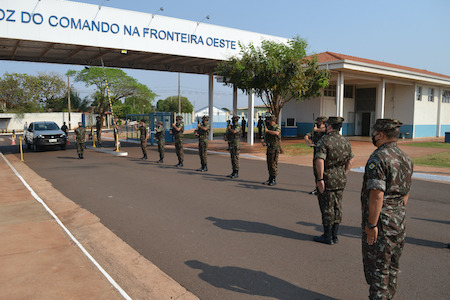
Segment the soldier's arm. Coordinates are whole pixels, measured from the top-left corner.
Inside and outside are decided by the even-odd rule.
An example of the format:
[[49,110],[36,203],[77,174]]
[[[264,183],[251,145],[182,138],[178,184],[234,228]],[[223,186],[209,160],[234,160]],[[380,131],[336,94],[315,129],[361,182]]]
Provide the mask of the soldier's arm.
[[266,132],[269,134],[279,136],[280,135],[280,131],[272,130],[267,130],[266,128]]
[[325,189],[325,184],[323,176],[324,176],[324,159],[320,158],[317,158],[315,161],[316,170],[317,174],[318,181],[317,181],[316,185],[320,193],[323,193]]
[[353,163],[354,158],[351,158],[347,163],[345,166],[346,176],[350,170]]
[[408,194],[405,196],[404,197],[405,206],[406,206],[409,199],[409,194]]
[[[370,190],[369,199],[369,214],[368,223],[372,225],[377,225],[383,204],[384,196],[384,192],[380,190]],[[371,229],[366,224],[365,229],[367,236],[367,244],[372,245],[377,242],[378,230],[378,226]]]

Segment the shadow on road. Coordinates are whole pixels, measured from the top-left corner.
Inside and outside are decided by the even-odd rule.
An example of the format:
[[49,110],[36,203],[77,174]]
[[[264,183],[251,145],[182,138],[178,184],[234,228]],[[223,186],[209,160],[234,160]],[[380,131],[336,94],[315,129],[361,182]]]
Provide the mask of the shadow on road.
[[228,220],[220,219],[213,217],[208,217],[204,219],[214,222],[213,225],[225,230],[250,233],[255,233],[272,235],[287,238],[299,240],[304,240],[309,241],[313,239],[313,236],[301,233],[258,222],[245,221],[241,220]]
[[298,287],[288,282],[261,271],[256,271],[239,267],[227,266],[224,267],[212,266],[197,260],[189,260],[184,263],[194,269],[198,269],[202,271],[198,276],[201,279],[215,287],[221,288],[235,292],[256,296],[261,296],[284,300],[293,299],[334,299],[334,298]]

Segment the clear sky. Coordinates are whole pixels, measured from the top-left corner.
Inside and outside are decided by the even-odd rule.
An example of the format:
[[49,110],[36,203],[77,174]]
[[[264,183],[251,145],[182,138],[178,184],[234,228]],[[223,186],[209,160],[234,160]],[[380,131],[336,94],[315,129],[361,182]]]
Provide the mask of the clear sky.
[[[448,15],[450,8],[450,0],[379,0],[375,1],[353,0],[239,0],[214,1],[196,0],[187,1],[163,0],[154,1],[142,0],[78,0],[81,2],[137,11],[151,13],[158,12],[160,7],[164,8],[160,15],[195,21],[200,21],[209,15],[210,19],[204,21],[212,24],[289,38],[298,35],[308,41],[310,54],[328,51],[428,70],[433,72],[450,75],[450,19]],[[177,95],[178,83],[177,73],[131,70],[124,70],[159,95],[156,100]],[[208,105],[208,80],[206,75],[197,75],[181,74],[181,93],[189,99],[198,109]],[[0,61],[0,75],[6,72],[13,72],[35,74],[39,72],[55,72],[63,74],[69,69],[79,70],[83,66],[76,66]],[[232,90],[215,82],[215,106],[232,108]],[[247,96],[239,95],[238,107],[247,107]],[[91,91],[80,85],[75,85],[83,97]],[[259,100],[254,104],[262,104]]]

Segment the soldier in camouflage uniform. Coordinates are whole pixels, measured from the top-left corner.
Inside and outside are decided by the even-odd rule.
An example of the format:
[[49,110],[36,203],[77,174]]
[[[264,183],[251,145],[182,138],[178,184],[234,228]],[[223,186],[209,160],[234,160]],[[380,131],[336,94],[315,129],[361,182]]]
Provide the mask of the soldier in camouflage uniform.
[[399,260],[402,252],[405,239],[405,207],[408,201],[411,184],[411,178],[413,171],[413,164],[407,155],[396,146],[399,135],[399,128],[402,124],[398,120],[388,119],[378,119],[373,128],[372,142],[377,148],[367,161],[361,195],[362,215],[362,249],[364,270],[366,281],[370,286],[369,291],[369,299],[392,299],[396,291],[397,283],[397,276],[399,269]]
[[183,134],[184,130],[183,116],[176,116],[176,123],[172,123],[172,128],[170,131],[171,134],[174,135],[175,141],[175,146],[176,152],[178,159],[178,163],[175,167],[183,167],[184,155],[183,142],[184,138]]
[[135,124],[135,128],[139,133],[140,143],[143,156],[141,159],[146,160],[147,158],[147,147],[148,131],[146,126],[145,125],[145,121],[143,118],[140,123],[140,125],[138,128]]
[[277,166],[278,158],[280,151],[281,128],[276,123],[276,118],[272,115],[266,117],[266,128],[264,138],[262,142],[263,146],[267,146],[266,154],[266,158],[269,175],[269,179],[262,183],[272,186],[276,184],[276,178],[278,169]]
[[75,130],[75,139],[77,146],[77,150],[78,158],[80,159],[84,159],[84,152],[86,136],[86,131],[84,127],[82,126],[82,122],[78,122],[78,126]]
[[165,138],[165,130],[163,126],[163,122],[162,121],[158,121],[157,126],[155,129],[155,138],[157,142],[160,159],[160,160],[156,162],[160,163],[163,163],[164,156]]
[[343,117],[331,117],[327,119],[326,134],[318,141],[315,156],[314,155],[317,174],[316,184],[317,188],[319,204],[322,216],[322,222],[324,229],[324,234],[320,236],[315,236],[314,241],[331,245],[338,242],[337,234],[339,226],[342,220],[342,201],[343,193],[347,180],[347,174],[350,169],[353,159],[353,155],[350,143],[339,132],[342,126]]
[[[309,146],[314,148],[313,163],[313,170],[315,181],[316,183],[317,181],[317,173],[315,165],[315,160],[316,146],[318,142],[322,137],[325,133],[325,122],[327,121],[327,117],[323,116],[316,118],[314,127],[312,131],[310,133],[306,134],[304,138],[306,142]],[[316,189],[311,192],[308,194],[316,195],[317,193],[317,189]]]
[[199,154],[201,162],[201,168],[197,169],[196,171],[204,172],[208,171],[207,166],[207,154],[208,138],[210,130],[210,125],[208,124],[209,120],[209,116],[204,116],[203,115],[201,124],[197,125],[196,135],[198,136],[199,142],[198,141]]
[[239,124],[239,116],[232,116],[232,124],[228,124],[227,128],[229,148],[231,158],[232,168],[232,173],[226,177],[233,178],[238,178],[239,166],[240,139],[241,132],[241,128]]

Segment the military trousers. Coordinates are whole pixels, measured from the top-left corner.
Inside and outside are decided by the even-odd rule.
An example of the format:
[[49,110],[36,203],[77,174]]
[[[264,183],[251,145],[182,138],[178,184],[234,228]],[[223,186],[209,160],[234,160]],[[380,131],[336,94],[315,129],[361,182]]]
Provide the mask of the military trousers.
[[183,163],[184,159],[184,152],[183,145],[183,141],[184,140],[175,138],[175,148],[178,159],[180,163]]
[[97,130],[96,134],[97,140],[98,145],[101,146],[102,141],[101,140],[101,131]]
[[[367,244],[367,237],[364,226],[362,229],[362,252],[365,278],[370,287],[369,288],[369,299],[392,299],[397,290],[397,277],[399,270],[399,261],[403,248],[406,235],[404,231],[395,234],[395,228],[379,229],[378,237],[376,243],[372,245]],[[385,234],[389,231],[389,235]]]
[[229,146],[230,154],[231,158],[231,162],[233,171],[239,171],[239,159],[240,149],[239,145],[234,144],[230,143]]
[[343,189],[335,190],[329,190],[325,189],[323,193],[318,192],[318,200],[321,213],[322,217],[322,225],[327,226],[332,225],[336,223],[341,223],[342,219],[342,205]]
[[278,149],[272,149],[269,147],[268,146],[266,153],[266,158],[269,175],[269,176],[276,177],[278,172],[278,168],[277,165],[278,161],[279,151]]
[[163,160],[164,159],[165,149],[164,150],[165,145],[165,141],[164,140],[160,140],[157,142],[158,146],[158,150],[160,158],[160,160]]
[[143,155],[143,156],[147,157],[147,140],[145,139],[140,139],[141,148]]
[[208,142],[204,140],[199,140],[198,146],[200,159],[201,161],[201,166],[207,166],[207,150]]
[[84,154],[85,142],[78,142],[77,140],[77,154],[82,155]]

